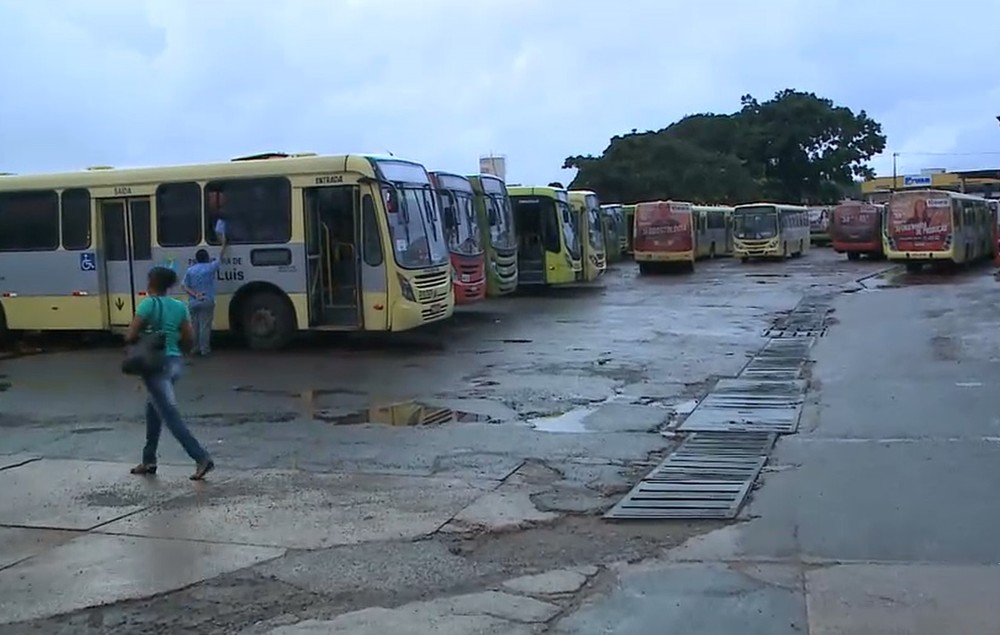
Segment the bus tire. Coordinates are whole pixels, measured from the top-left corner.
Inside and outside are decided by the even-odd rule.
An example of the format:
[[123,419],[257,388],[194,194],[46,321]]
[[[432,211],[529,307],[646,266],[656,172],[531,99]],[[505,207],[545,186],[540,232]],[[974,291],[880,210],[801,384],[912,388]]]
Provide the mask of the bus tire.
[[740,257],[740,262],[743,264],[745,264],[749,262],[749,257],[743,256],[744,257]]
[[255,291],[240,304],[240,325],[243,337],[248,347],[254,350],[276,350],[284,347],[290,342],[297,328],[294,310],[287,297],[272,291]]
[[717,257],[716,254],[716,247],[715,242],[712,242],[710,246],[709,257],[710,259],[714,259]]
[[800,240],[799,245],[798,257],[804,255],[805,250],[804,245],[804,241]]
[[784,242],[783,247],[782,260],[787,260],[789,256],[788,246],[788,242]]
[[849,261],[855,261],[859,260],[861,255],[860,252],[851,251],[846,253]]
[[638,265],[639,274],[646,275],[650,273],[650,268],[649,263],[639,262]]

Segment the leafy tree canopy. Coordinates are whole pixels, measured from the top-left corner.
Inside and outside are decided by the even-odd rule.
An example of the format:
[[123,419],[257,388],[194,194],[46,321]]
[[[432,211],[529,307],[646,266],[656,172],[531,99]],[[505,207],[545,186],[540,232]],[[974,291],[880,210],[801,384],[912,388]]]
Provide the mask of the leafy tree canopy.
[[731,115],[697,114],[686,117],[661,130],[631,133],[613,137],[601,156],[575,156],[566,158],[563,167],[579,169],[569,188],[597,190],[603,200],[630,203],[647,200],[669,199],[706,203],[735,203],[760,200],[800,203],[833,203],[855,188],[855,179],[874,175],[865,162],[885,149],[886,139],[880,124],[870,118],[864,110],[857,112],[811,93],[785,89],[763,103],[748,95],[741,98],[741,109]]

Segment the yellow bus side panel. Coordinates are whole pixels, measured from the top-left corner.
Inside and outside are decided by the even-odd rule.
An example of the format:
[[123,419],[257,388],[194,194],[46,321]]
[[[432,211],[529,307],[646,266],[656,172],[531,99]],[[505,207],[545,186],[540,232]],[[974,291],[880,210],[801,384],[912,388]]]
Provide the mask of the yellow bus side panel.
[[21,296],[0,299],[4,308],[8,329],[15,330],[101,330],[105,328],[104,301],[103,296]]

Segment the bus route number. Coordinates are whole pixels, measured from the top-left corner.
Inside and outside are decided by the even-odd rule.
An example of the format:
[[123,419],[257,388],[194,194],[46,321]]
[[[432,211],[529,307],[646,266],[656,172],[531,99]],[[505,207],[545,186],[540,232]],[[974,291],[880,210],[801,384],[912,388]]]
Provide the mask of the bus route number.
[[325,175],[315,177],[315,184],[320,185],[339,184],[344,182],[344,178],[343,175]]
[[132,195],[132,188],[127,186],[115,186],[113,191],[116,196],[128,195]]

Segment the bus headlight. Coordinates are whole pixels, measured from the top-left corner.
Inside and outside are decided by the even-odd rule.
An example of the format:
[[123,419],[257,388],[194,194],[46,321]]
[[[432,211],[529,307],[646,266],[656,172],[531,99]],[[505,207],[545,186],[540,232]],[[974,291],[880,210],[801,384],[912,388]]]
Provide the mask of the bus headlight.
[[405,299],[412,302],[416,302],[416,297],[410,283],[402,274],[397,272],[397,278],[400,285],[402,294]]

